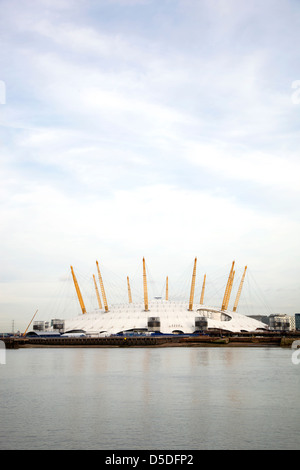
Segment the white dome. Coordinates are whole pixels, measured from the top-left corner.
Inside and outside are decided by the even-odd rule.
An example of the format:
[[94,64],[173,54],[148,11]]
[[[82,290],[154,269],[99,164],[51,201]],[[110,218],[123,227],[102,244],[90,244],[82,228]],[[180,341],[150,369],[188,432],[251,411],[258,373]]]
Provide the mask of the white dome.
[[[114,305],[110,307],[108,313],[103,310],[96,310],[92,313],[88,313],[79,315],[74,318],[65,320],[65,332],[77,330],[83,330],[89,335],[97,335],[106,336],[128,331],[142,331],[146,332],[158,330],[162,333],[169,334],[176,332],[181,332],[187,334],[193,334],[197,329],[197,321],[204,322],[206,329],[219,329],[233,332],[250,331],[254,331],[258,329],[265,329],[266,325],[256,320],[236,312],[227,311],[223,311],[217,308],[201,305],[194,305],[193,310],[189,311],[187,302],[168,301],[160,299],[155,299],[149,302],[148,311],[145,311],[144,303],[133,303]],[[152,323],[148,321],[152,318]]]

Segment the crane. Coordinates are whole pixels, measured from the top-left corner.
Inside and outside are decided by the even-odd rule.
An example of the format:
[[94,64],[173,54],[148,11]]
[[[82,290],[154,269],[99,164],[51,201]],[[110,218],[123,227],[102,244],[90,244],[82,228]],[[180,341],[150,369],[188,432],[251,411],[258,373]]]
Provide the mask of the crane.
[[86,314],[86,310],[85,306],[80,289],[72,266],[71,265],[71,270],[75,287],[78,298],[82,312],[82,314]]
[[30,326],[38,311],[38,309],[37,309],[31,320],[26,329],[24,333],[23,332],[23,337],[26,336],[27,330],[28,332],[29,326]]

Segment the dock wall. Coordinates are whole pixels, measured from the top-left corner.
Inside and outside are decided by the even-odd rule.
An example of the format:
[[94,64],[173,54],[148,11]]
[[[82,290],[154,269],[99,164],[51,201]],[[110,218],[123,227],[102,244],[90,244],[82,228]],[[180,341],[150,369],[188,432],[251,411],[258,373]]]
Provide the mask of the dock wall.
[[290,347],[294,340],[300,338],[299,336],[284,336],[276,334],[266,334],[258,336],[243,335],[225,336],[167,336],[163,335],[151,336],[130,336],[126,337],[120,336],[102,337],[98,338],[80,337],[61,337],[41,338],[33,337],[21,338],[16,337],[4,338],[3,340],[7,349],[54,347],[103,347],[169,347],[173,346],[182,347],[220,346],[225,347],[242,347],[269,346]]

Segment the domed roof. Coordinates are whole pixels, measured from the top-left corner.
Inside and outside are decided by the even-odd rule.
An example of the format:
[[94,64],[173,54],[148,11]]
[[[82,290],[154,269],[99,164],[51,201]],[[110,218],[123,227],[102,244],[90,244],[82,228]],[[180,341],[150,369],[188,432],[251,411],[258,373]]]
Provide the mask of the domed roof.
[[[143,259],[143,272],[144,302],[132,303],[129,278],[127,278],[128,284],[129,302],[125,304],[119,304],[108,306],[103,282],[98,262],[96,262],[104,305],[103,309],[94,275],[94,282],[100,308],[92,313],[87,313],[76,277],[73,268],[71,267],[74,282],[80,305],[83,313],[73,319],[65,320],[65,332],[77,330],[84,330],[87,334],[104,335],[112,335],[132,331],[147,333],[156,332],[167,334],[181,333],[186,334],[192,334],[198,331],[214,329],[232,332],[253,331],[266,328],[266,325],[256,320],[236,312],[237,305],[246,272],[246,266],[240,284],[233,312],[227,310],[234,277],[234,261],[232,264],[226,287],[221,309],[204,305],[203,300],[206,275],[204,279],[201,297],[199,305],[194,303],[194,296],[196,272],[197,258],[195,258],[189,302],[181,302],[173,300],[164,300],[159,296],[150,301],[148,299],[147,281],[145,259]],[[168,299],[168,281],[166,286],[166,299]]]
[[193,310],[189,310],[186,302],[168,301],[160,299],[155,299],[149,302],[148,311],[146,311],[143,303],[120,304],[111,306],[108,312],[104,310],[97,310],[93,313],[82,314],[65,321],[65,331],[76,330],[84,330],[87,334],[108,335],[131,331],[149,332],[154,331],[159,331],[166,334],[178,333],[191,334],[198,330],[202,327],[206,330],[213,329],[219,329],[232,332],[251,331],[265,328],[266,325],[256,320],[236,312],[224,311],[216,308],[203,305],[195,305]]

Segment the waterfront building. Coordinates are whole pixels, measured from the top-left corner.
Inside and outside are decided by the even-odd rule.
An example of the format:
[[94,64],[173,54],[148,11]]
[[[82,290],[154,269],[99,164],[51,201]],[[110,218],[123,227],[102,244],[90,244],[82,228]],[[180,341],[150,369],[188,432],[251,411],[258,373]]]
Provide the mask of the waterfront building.
[[296,330],[300,330],[300,313],[295,313],[295,328]]
[[295,315],[290,315],[290,331],[295,331],[296,329],[295,319]]
[[290,330],[290,316],[285,314],[273,314],[269,316],[269,328],[273,330],[286,331]]
[[147,276],[145,262],[143,258],[143,279],[144,301],[136,303],[132,301],[129,278],[127,276],[128,296],[128,304],[108,305],[103,281],[98,262],[96,262],[100,287],[99,291],[95,276],[93,276],[99,309],[92,313],[87,312],[78,282],[72,266],[71,270],[78,299],[82,313],[70,319],[65,319],[65,333],[74,334],[78,332],[84,332],[88,335],[95,336],[107,336],[119,334],[127,335],[132,334],[151,334],[155,333],[170,334],[190,334],[215,330],[219,332],[249,332],[268,329],[265,323],[237,312],[238,305],[246,273],[246,266],[237,291],[233,309],[228,309],[235,273],[234,266],[236,262],[232,263],[224,294],[223,300],[219,307],[204,305],[204,297],[206,281],[206,275],[204,276],[200,301],[198,304],[194,299],[197,258],[195,258],[189,299],[180,302],[169,299],[168,284],[168,277],[166,281],[166,292],[164,298],[157,297],[150,301],[148,297]]
[[254,319],[265,324],[268,328],[269,324],[269,316],[265,315],[249,315],[249,317]]

